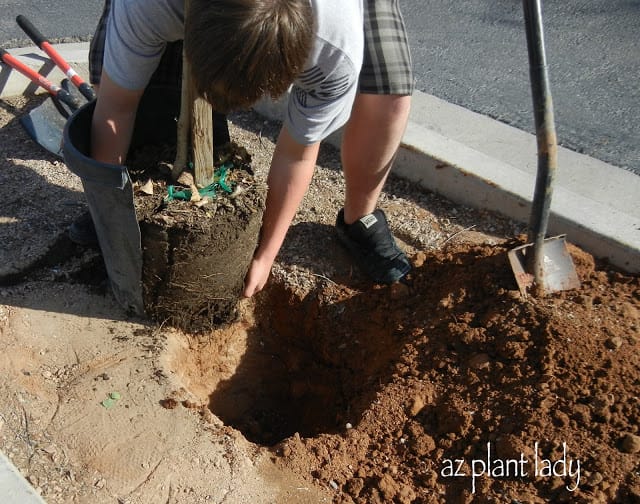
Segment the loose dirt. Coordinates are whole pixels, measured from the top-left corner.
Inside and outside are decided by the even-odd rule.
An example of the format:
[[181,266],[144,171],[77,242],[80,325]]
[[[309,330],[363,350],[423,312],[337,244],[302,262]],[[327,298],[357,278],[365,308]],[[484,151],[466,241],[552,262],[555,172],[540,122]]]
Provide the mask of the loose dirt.
[[[519,295],[505,253],[517,244],[523,226],[492,214],[458,206],[401,180],[390,179],[381,201],[397,237],[416,267],[405,285],[375,286],[365,280],[336,241],[332,226],[344,194],[337,151],[324,146],[313,183],[291,229],[265,292],[238,304],[237,320],[204,334],[192,334],[164,325],[128,318],[110,297],[98,251],[76,248],[65,239],[64,229],[82,209],[78,181],[26,137],[15,118],[30,104],[18,99],[1,104],[1,238],[13,247],[3,250],[4,273],[0,290],[0,447],[49,502],[201,503],[226,502],[454,503],[459,502],[640,502],[640,361],[640,279],[611,269],[575,247],[570,248],[583,286],[539,299]],[[278,126],[249,112],[232,116],[232,137],[251,153],[257,178],[265,175]]]

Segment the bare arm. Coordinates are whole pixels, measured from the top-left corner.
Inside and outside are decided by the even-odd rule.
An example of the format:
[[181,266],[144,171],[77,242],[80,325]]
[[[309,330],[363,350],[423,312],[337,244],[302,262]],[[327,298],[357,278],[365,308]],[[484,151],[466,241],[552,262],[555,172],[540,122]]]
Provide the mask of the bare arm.
[[287,130],[283,128],[280,133],[274,153],[268,178],[268,192],[265,212],[262,225],[260,242],[249,269],[245,282],[244,297],[250,297],[261,290],[266,283],[273,263],[284,240],[289,227],[308,188],[314,171],[318,153],[319,143],[306,146],[298,143],[291,137]]
[[125,162],[132,135],[137,109],[143,90],[129,90],[121,87],[114,83],[105,72],[103,72],[92,122],[91,142],[93,158],[102,162],[120,165]]

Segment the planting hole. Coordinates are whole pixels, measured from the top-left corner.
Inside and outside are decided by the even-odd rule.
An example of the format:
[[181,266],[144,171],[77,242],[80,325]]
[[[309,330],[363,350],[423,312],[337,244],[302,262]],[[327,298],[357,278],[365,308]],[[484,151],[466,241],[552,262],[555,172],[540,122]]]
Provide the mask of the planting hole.
[[301,299],[281,285],[275,284],[260,296],[260,302],[241,316],[241,321],[207,335],[175,335],[169,338],[167,366],[172,375],[177,377],[181,386],[208,406],[224,423],[237,429],[249,440],[258,444],[271,446],[297,432],[304,438],[344,430],[347,424],[355,425],[373,398],[398,351],[387,316],[375,313],[375,308],[363,306],[361,300],[346,293],[333,292],[330,296],[326,291],[313,293]]

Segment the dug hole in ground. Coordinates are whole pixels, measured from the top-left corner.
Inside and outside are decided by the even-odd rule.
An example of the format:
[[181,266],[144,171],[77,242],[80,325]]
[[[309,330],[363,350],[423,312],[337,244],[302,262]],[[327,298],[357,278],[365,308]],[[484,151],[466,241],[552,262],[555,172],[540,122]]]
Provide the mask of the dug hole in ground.
[[[49,503],[277,503],[638,502],[640,498],[639,366],[640,284],[638,277],[617,271],[575,247],[570,248],[582,284],[579,289],[537,298],[520,296],[505,253],[517,245],[524,226],[493,214],[456,205],[403,180],[391,178],[380,203],[415,267],[407,285],[373,286],[360,274],[336,240],[332,226],[344,195],[338,152],[324,145],[313,182],[274,267],[269,287],[254,299],[239,304],[237,320],[208,332],[193,335],[162,324],[128,318],[112,298],[98,251],[70,244],[64,230],[84,209],[80,183],[59,160],[41,150],[23,131],[17,119],[35,103],[18,97],[0,102],[0,230],[3,245],[0,305],[0,448]],[[279,125],[248,112],[231,116],[231,138],[249,151],[256,177],[265,177]]]

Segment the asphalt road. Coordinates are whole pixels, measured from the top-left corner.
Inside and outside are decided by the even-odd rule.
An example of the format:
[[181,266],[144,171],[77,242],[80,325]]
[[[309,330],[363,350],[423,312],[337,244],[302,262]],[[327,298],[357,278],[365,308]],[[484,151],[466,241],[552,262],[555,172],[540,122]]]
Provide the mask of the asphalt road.
[[[640,0],[563,0],[543,2],[543,18],[548,66],[558,138],[562,145],[640,174],[640,48]],[[418,89],[530,132],[534,131],[522,2],[511,0],[401,0],[405,21],[409,30]]]
[[[544,2],[543,10],[547,55],[558,137],[562,145],[640,174],[640,86],[638,82],[640,75],[640,0],[564,0]],[[400,0],[409,31],[418,89],[527,131],[534,132],[522,5],[520,0]],[[29,42],[14,22],[16,15],[25,14],[51,39],[89,40],[102,6],[102,0],[69,0],[56,2],[45,0],[0,0],[3,15],[0,19],[0,40],[4,47],[16,47]]]
[[0,0],[0,7],[2,14],[0,18],[0,44],[4,47],[19,47],[33,44],[16,24],[15,18],[21,14],[29,18],[38,29],[47,37],[53,40],[88,40],[95,30],[96,24],[102,10],[103,0]]

